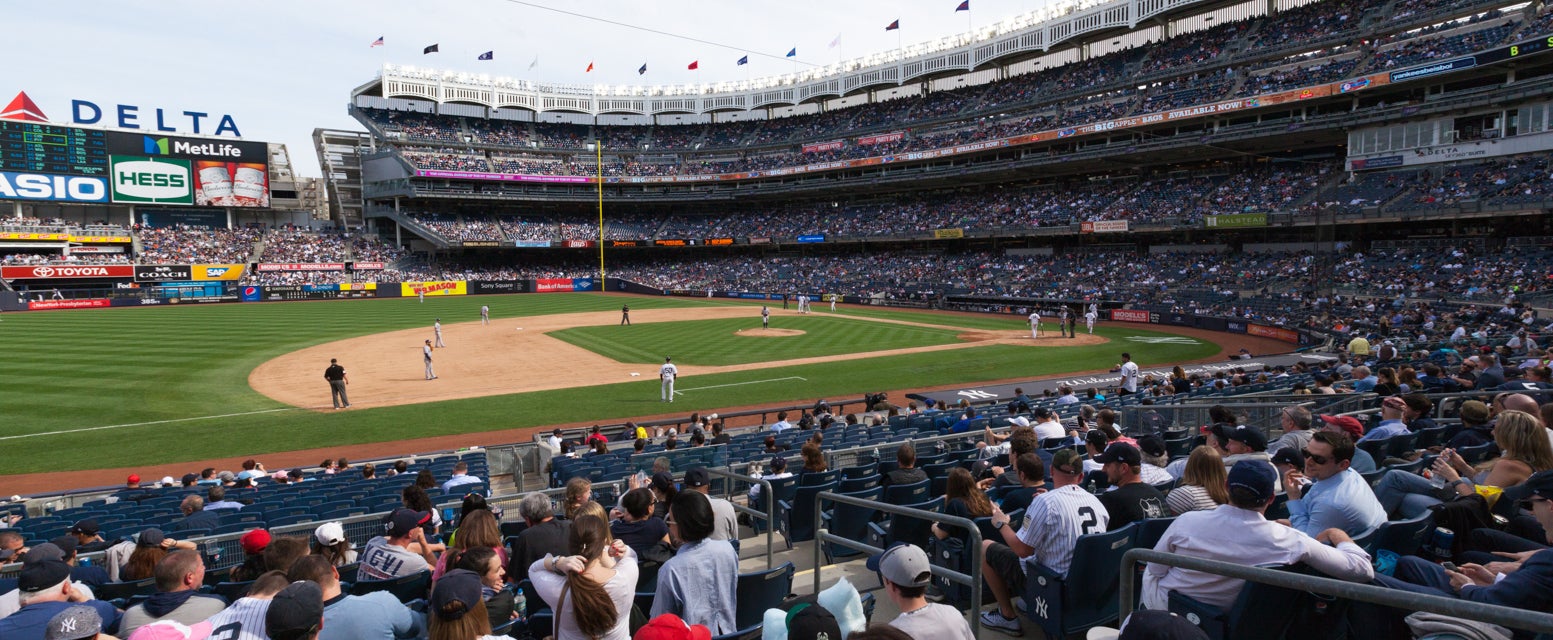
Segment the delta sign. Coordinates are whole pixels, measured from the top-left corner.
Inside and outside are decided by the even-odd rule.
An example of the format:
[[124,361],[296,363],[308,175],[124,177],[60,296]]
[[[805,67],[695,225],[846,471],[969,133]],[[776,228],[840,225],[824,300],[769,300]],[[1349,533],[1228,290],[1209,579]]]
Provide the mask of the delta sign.
[[[94,125],[124,129],[149,130],[164,132],[189,132],[194,134],[242,136],[232,115],[200,111],[153,108],[122,104],[103,106],[87,100],[71,99],[70,104],[71,123],[82,125]],[[0,113],[0,119],[40,122],[50,122],[41,109],[25,92],[19,92]]]

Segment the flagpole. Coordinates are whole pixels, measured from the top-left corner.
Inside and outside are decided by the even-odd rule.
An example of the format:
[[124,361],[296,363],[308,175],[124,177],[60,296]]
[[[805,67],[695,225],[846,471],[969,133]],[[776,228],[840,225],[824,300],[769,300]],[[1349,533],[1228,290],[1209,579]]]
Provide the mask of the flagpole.
[[604,254],[605,240],[603,216],[603,206],[602,139],[595,139],[596,156],[598,211],[599,241],[600,290],[606,290],[607,286]]

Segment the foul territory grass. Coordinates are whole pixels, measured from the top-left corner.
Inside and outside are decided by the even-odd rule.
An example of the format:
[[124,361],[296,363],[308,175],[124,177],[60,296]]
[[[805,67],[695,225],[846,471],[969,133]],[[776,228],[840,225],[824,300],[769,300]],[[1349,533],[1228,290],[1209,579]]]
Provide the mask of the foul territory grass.
[[[258,394],[247,385],[248,373],[262,362],[300,348],[356,336],[427,326],[437,317],[446,323],[478,320],[478,307],[489,304],[494,318],[619,309],[623,301],[638,309],[739,304],[695,299],[603,296],[594,294],[526,295],[377,300],[213,305],[44,312],[0,315],[5,361],[0,376],[0,474],[134,466],[572,422],[613,420],[664,413],[655,379],[583,388],[338,412],[299,411]],[[1146,344],[1124,341],[1127,336],[1160,336],[1168,334],[1101,324],[1096,333],[1119,341],[1100,346],[1047,349],[1002,345],[682,378],[679,406],[685,410],[851,396],[871,391],[908,389],[1110,368],[1125,349],[1145,366],[1207,357],[1218,349],[1210,344]],[[782,316],[780,322],[813,321],[814,332],[794,338],[764,339],[782,345],[780,358],[796,357],[815,333],[852,331],[857,326],[890,333],[896,326],[819,315],[803,318]],[[1007,328],[1023,326],[1014,319],[886,312],[892,317],[948,327]],[[738,350],[758,349],[763,339],[742,338],[732,342]],[[740,361],[733,355],[707,352],[708,363]],[[864,344],[867,351],[881,349],[876,333]],[[927,332],[906,340],[927,340],[934,329],[905,327]],[[323,364],[298,375],[321,376]],[[953,340],[951,328],[932,340]],[[320,379],[320,401],[327,395]],[[164,424],[125,425],[172,420]]]
[[611,326],[579,327],[548,333],[553,337],[622,362],[654,364],[663,362],[664,356],[672,356],[678,365],[728,365],[919,347],[957,342],[956,330],[882,323],[818,315],[780,316],[774,323],[776,329],[804,331],[803,335],[775,336],[741,335],[765,332],[758,318],[747,318],[643,324],[629,327]]

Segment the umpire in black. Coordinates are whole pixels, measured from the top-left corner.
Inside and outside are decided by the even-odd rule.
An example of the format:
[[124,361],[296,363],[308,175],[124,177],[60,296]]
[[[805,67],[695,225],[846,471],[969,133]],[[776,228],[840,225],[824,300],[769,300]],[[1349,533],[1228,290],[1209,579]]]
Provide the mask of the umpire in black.
[[348,379],[344,368],[335,359],[331,359],[331,363],[324,373],[325,379],[329,382],[334,409],[347,408],[351,406],[348,400],[347,391]]

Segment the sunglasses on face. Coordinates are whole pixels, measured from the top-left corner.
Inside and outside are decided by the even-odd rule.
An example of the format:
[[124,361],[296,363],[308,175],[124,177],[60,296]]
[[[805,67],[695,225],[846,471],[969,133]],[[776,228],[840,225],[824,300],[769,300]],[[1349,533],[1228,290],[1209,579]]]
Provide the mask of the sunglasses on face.
[[1314,454],[1307,449],[1303,449],[1302,452],[1307,461],[1311,461],[1318,465],[1324,465],[1329,463],[1331,459],[1327,457]]

